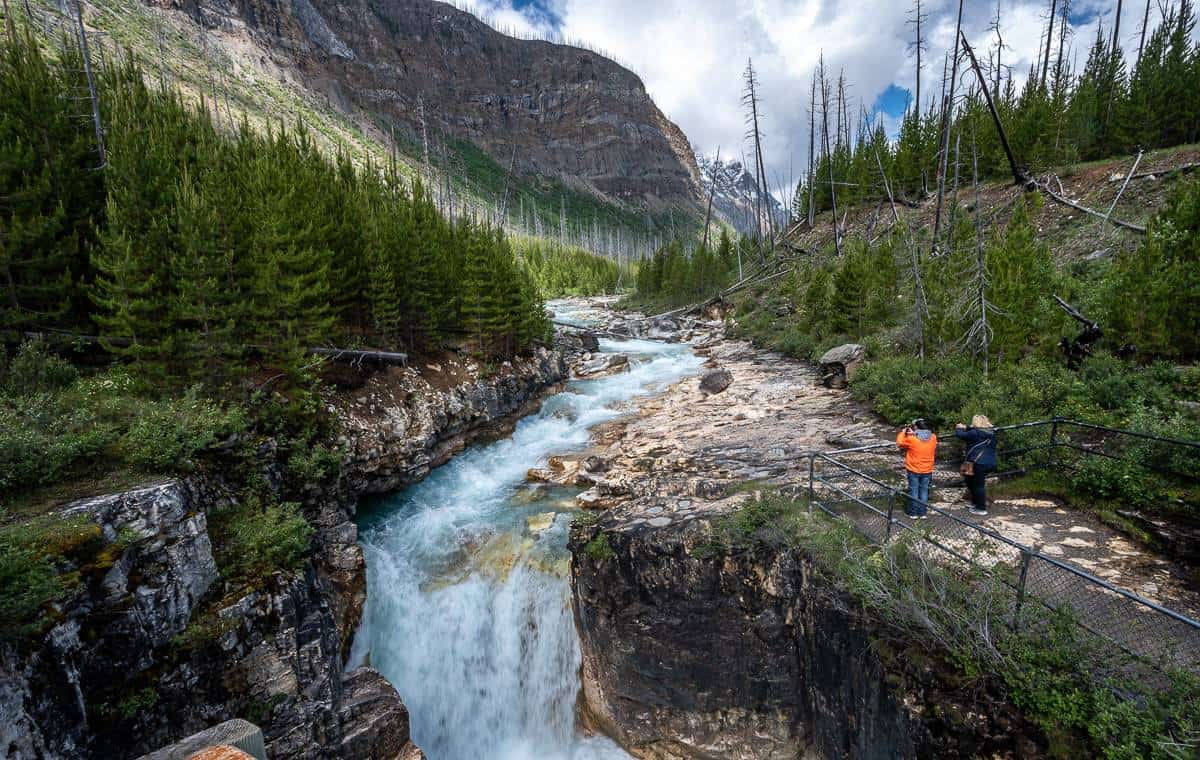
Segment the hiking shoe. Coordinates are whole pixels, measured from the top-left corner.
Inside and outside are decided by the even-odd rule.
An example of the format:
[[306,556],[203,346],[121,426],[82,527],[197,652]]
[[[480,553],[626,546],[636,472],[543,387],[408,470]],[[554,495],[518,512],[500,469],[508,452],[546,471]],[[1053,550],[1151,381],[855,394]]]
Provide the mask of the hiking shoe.
[[988,512],[986,509],[982,510],[972,506],[968,510],[971,514],[979,516],[987,516]]

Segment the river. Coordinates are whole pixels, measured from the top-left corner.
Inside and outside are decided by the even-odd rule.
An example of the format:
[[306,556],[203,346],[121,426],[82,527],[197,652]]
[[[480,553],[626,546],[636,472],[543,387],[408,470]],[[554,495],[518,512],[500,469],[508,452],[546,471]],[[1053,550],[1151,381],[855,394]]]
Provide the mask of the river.
[[[703,361],[686,344],[601,340],[601,351],[628,354],[631,371],[606,378],[571,382],[565,390],[547,399],[539,412],[520,421],[511,437],[469,448],[417,485],[362,506],[359,528],[367,564],[367,601],[350,664],[370,663],[394,684],[411,714],[411,735],[430,760],[498,758],[505,760],[586,760],[629,757],[608,738],[581,736],[575,724],[575,705],[579,688],[580,652],[571,609],[567,540],[576,491],[524,482],[527,470],[544,465],[549,455],[585,449],[593,426],[631,411],[630,400],[655,392],[699,370]],[[581,307],[560,302],[550,304],[558,320],[586,324],[591,316]]]

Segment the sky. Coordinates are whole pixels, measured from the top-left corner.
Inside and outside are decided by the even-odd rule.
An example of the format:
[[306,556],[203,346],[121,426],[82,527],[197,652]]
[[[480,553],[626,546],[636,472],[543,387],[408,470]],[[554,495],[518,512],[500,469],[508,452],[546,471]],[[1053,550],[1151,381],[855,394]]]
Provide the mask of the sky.
[[[915,79],[911,0],[636,0],[461,0],[457,3],[505,31],[523,36],[582,42],[610,56],[639,74],[658,106],[685,131],[695,150],[712,155],[719,146],[723,157],[739,157],[746,151],[744,115],[740,102],[747,59],[752,59],[759,77],[765,162],[774,191],[799,179],[807,166],[810,77],[822,53],[832,77],[844,70],[854,115],[864,107],[894,135],[905,107],[912,101]],[[1040,46],[1050,0],[999,0],[1005,62],[1019,86],[1024,81]],[[922,101],[940,91],[943,58],[953,44],[958,0],[922,0],[927,50],[923,55]],[[1106,36],[1110,35],[1117,0],[1071,0],[1068,43],[1080,69],[1101,23]],[[997,42],[989,27],[996,14],[997,0],[963,0],[963,27],[982,64]],[[1131,60],[1136,53],[1145,5],[1141,0],[1125,0],[1120,29],[1121,42]],[[1150,28],[1159,20],[1158,2],[1152,2]],[[960,79],[961,87],[971,84],[969,69]]]

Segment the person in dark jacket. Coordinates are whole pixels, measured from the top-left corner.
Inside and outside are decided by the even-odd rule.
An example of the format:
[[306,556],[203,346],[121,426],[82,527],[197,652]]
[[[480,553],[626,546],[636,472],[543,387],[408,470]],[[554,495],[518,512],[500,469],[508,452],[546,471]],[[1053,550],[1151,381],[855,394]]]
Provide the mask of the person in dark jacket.
[[961,423],[955,426],[955,435],[966,443],[967,449],[964,461],[973,463],[973,474],[964,476],[972,501],[972,505],[968,510],[974,515],[987,516],[986,477],[997,468],[996,437],[993,425],[985,415],[974,415],[969,427]]

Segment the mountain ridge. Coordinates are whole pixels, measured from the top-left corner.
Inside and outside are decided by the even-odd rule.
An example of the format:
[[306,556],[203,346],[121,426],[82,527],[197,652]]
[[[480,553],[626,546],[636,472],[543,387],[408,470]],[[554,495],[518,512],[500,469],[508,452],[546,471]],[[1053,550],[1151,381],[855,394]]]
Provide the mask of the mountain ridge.
[[515,175],[553,177],[572,187],[650,214],[676,207],[697,213],[701,202],[699,170],[686,135],[657,108],[637,74],[591,50],[542,40],[523,40],[503,34],[468,12],[429,0],[145,0],[152,7],[182,11],[203,26],[237,38],[226,44],[255,44],[262,52],[259,62],[293,74],[300,85],[324,94],[338,110],[360,109],[421,147],[459,138],[472,141],[506,170],[511,161]]

